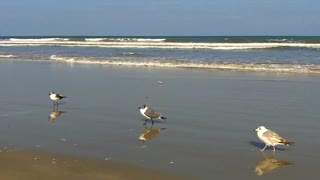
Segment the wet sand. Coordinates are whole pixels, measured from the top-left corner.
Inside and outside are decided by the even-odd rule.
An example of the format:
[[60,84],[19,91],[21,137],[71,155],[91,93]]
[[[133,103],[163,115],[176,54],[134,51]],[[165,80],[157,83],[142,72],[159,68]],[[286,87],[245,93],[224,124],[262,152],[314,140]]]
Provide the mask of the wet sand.
[[[319,111],[320,103],[319,91],[320,87],[320,75],[307,74],[217,71],[117,66],[105,66],[36,62],[12,62],[0,61],[0,133],[0,146],[21,151],[31,151],[62,154],[99,160],[108,160],[133,166],[195,179],[229,179],[233,178],[252,179],[299,179],[303,178],[318,179],[317,174],[320,145],[317,140],[320,135]],[[279,147],[274,156],[269,148],[264,154],[258,150],[264,146],[258,139],[253,129],[260,125],[264,125],[288,139],[297,142],[295,147]],[[163,122],[156,122],[153,129],[164,129],[150,135],[151,140],[139,141],[139,137],[149,129],[151,124],[143,125],[143,118],[139,113],[137,108],[146,103],[169,118]],[[48,92],[55,90],[68,97],[59,106],[59,112],[53,112],[52,103],[48,98]],[[282,166],[274,167],[274,163]],[[158,84],[162,80],[162,85]]]
[[108,161],[97,160],[85,158],[82,158],[56,154],[52,154],[40,152],[23,152],[7,150],[0,153],[0,178],[8,180],[17,180],[22,179],[26,180],[41,179],[46,179],[50,180],[56,179],[67,180],[74,179],[83,180],[87,179],[94,180],[107,180],[105,179],[114,180],[125,180],[130,179],[134,180],[147,179],[159,179],[157,180],[166,179],[170,180],[181,179],[188,179],[185,177],[181,177],[172,175],[165,173],[130,165]]

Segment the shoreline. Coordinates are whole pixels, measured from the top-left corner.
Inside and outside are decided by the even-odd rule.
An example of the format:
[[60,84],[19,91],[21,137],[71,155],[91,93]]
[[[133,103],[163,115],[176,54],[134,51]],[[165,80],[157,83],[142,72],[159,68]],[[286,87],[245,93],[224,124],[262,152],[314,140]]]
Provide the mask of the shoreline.
[[207,63],[209,64],[202,63],[198,64],[189,62],[174,63],[164,62],[142,62],[136,61],[106,60],[102,61],[84,60],[76,60],[72,57],[68,58],[60,57],[49,58],[48,60],[34,59],[30,60],[20,59],[14,57],[14,59],[6,59],[0,57],[0,61],[7,62],[33,62],[54,63],[77,64],[82,65],[111,66],[115,67],[117,66],[136,67],[159,68],[182,69],[189,69],[193,70],[206,71],[224,71],[237,72],[276,73],[304,74],[320,74],[320,65],[296,64],[278,64],[270,63],[272,64],[261,63],[257,64],[253,63],[224,63],[220,64],[214,63]]

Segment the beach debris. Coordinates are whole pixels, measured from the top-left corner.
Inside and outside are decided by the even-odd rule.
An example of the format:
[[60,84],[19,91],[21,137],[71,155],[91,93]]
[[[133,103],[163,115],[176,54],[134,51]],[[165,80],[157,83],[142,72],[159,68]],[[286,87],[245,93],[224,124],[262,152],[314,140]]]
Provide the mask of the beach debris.
[[105,158],[104,160],[109,161],[107,160],[111,160],[111,158]]
[[161,81],[157,81],[158,84],[161,85],[164,83]]
[[64,139],[60,139],[60,140],[65,142],[66,141],[68,140]]
[[174,164],[173,160],[172,162],[171,160],[170,164]]
[[51,163],[56,164],[56,159],[54,158],[53,157]]
[[273,131],[268,129],[263,126],[260,126],[253,131],[256,131],[257,133],[257,135],[259,139],[265,143],[265,147],[259,151],[264,151],[267,146],[272,146],[274,152],[275,150],[275,146],[278,145],[286,145],[284,146],[294,145],[294,142],[291,142],[286,140]]
[[32,158],[35,160],[36,160],[40,159],[37,157]]

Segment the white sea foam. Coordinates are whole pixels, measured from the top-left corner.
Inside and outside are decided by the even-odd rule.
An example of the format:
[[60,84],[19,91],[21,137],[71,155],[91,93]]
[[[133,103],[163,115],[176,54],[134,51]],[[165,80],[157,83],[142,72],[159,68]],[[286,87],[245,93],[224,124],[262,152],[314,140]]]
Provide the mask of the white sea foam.
[[162,42],[166,40],[167,39],[156,39],[146,38],[148,39],[144,38],[139,38],[135,40],[138,40],[136,41],[143,42]]
[[17,57],[15,56],[10,54],[8,55],[4,54],[0,54],[0,58],[8,58]]
[[245,71],[268,72],[284,72],[307,73],[320,73],[320,65],[304,65],[282,64],[264,64],[242,63],[231,63],[227,64],[219,63],[199,63],[171,61],[170,62],[156,61],[144,61],[110,60],[106,60],[90,58],[61,57],[60,56],[52,55],[50,58],[50,60],[57,62],[73,63],[84,64],[111,65],[137,66],[150,67],[155,67],[178,68],[184,68],[203,69],[222,70],[241,71]]
[[70,39],[67,38],[41,38],[33,39],[29,38],[31,39],[27,38],[10,38],[9,41],[18,42],[45,42],[60,41],[66,41]]
[[288,40],[286,39],[270,39],[267,41],[272,42],[284,42]]
[[94,42],[107,40],[107,38],[85,38],[86,41],[93,41]]
[[163,42],[167,39],[163,39],[149,38],[106,38],[103,40],[107,41],[126,42]]
[[129,42],[126,38],[117,38],[112,41],[112,38],[98,38],[86,39],[86,41],[74,41],[65,39],[57,38],[28,39],[20,39],[10,38],[12,39],[0,41],[0,46],[54,46],[77,47],[90,47],[113,48],[148,48],[171,49],[201,49],[224,50],[237,50],[260,49],[265,49],[283,47],[308,48],[320,48],[320,44],[314,43],[288,43],[280,42],[258,43],[197,43],[193,42],[188,43],[184,42],[165,42],[164,39],[137,39],[133,40],[132,37]]

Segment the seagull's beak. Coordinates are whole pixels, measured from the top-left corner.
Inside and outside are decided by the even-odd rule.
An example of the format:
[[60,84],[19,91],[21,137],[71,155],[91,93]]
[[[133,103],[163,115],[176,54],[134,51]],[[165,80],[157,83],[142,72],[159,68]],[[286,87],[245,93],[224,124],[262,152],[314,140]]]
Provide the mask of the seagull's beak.
[[256,132],[257,132],[257,129],[252,130]]
[[138,109],[141,109],[141,107],[138,107]]

